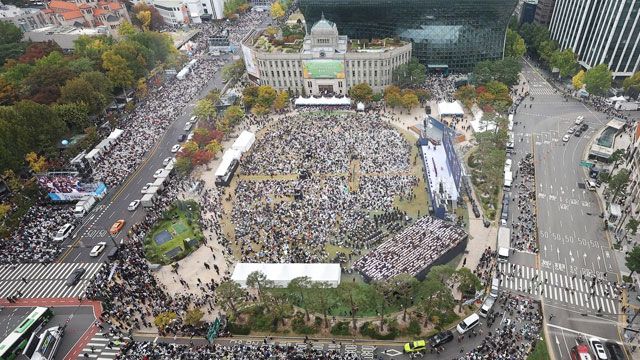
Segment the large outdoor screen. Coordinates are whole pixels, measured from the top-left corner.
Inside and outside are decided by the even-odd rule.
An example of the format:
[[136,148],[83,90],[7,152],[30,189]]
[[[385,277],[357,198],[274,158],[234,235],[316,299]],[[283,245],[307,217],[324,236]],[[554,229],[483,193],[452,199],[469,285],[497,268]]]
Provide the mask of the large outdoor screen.
[[344,79],[345,77],[343,61],[337,60],[311,60],[303,61],[303,77],[306,79]]
[[52,172],[49,173],[37,175],[37,179],[40,186],[47,191],[49,198],[53,201],[72,201],[79,200],[86,195],[90,195],[98,197],[103,197],[107,190],[106,185],[102,182],[86,183],[82,183],[77,172]]

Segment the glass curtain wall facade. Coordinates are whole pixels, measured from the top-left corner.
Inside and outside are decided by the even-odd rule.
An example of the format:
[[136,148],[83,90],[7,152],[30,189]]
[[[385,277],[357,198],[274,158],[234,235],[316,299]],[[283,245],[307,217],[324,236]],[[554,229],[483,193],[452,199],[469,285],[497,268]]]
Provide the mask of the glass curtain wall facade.
[[308,25],[319,21],[322,15],[336,23],[341,32],[351,38],[368,38],[397,37],[413,43],[413,55],[426,65],[433,67],[446,66],[451,70],[459,72],[470,72],[478,61],[502,59],[504,48],[505,34],[509,19],[515,8],[518,0],[323,0],[300,0],[300,8]]

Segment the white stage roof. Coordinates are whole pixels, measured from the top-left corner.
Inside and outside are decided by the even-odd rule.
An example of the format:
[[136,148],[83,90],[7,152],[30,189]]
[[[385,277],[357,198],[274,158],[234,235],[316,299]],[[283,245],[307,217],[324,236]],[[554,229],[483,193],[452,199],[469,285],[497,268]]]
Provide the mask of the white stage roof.
[[233,144],[232,149],[241,151],[243,153],[249,150],[254,142],[255,142],[255,134],[251,132],[244,130],[239,136]]
[[464,115],[464,111],[463,111],[462,107],[458,101],[454,101],[456,102],[442,102],[438,103],[438,112],[440,116],[453,115]]
[[237,263],[232,274],[231,279],[243,287],[246,287],[246,280],[249,274],[255,271],[259,271],[265,274],[268,280],[274,281],[276,286],[285,287],[293,279],[299,277],[307,276],[314,282],[328,282],[332,287],[336,287],[340,284],[341,272],[340,265],[331,263],[317,263],[313,264],[301,263]]
[[306,98],[299,96],[295,101],[295,106],[311,106],[334,105],[351,105],[351,99],[346,97],[340,98],[335,97],[327,98],[323,97],[319,98],[309,97],[311,98]]
[[424,155],[424,165],[427,170],[429,185],[432,190],[430,191],[438,191],[441,185],[444,192],[444,197],[449,200],[456,202],[459,196],[452,173],[450,172],[447,160],[447,155],[443,145],[436,145],[430,144],[426,146],[422,146],[422,150]]

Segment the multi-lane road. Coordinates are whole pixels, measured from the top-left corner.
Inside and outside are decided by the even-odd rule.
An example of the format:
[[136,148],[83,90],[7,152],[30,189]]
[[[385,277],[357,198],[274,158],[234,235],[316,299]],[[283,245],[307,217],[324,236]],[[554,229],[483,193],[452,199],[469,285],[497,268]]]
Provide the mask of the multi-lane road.
[[[581,335],[588,337],[593,336],[619,341],[618,326],[619,301],[610,294],[614,292],[606,281],[592,286],[593,276],[610,281],[619,281],[619,271],[606,234],[603,230],[603,221],[599,216],[602,211],[596,195],[585,187],[586,170],[578,165],[583,158],[589,141],[606,123],[606,116],[589,110],[581,103],[572,99],[567,100],[552,87],[531,64],[525,64],[523,74],[529,84],[530,94],[534,99],[527,98],[520,107],[514,119],[517,123],[514,128],[517,158],[526,153],[534,153],[537,220],[537,229],[540,249],[538,254],[520,252],[511,257],[509,265],[504,265],[502,270],[513,275],[503,286],[514,291],[526,291],[531,289],[532,294],[542,299],[546,316],[548,340],[557,359],[568,359],[570,350],[576,343],[576,338]],[[574,125],[577,116],[583,116],[590,129],[579,137],[571,135],[568,142],[561,141],[567,130]]]

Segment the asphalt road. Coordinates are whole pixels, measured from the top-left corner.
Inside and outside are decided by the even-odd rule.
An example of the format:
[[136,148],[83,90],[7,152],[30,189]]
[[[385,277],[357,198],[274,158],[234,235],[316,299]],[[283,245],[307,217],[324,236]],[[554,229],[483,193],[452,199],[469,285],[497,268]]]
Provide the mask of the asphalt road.
[[[156,170],[165,167],[161,164],[165,158],[175,156],[171,151],[171,147],[178,143],[177,139],[180,134],[189,133],[184,131],[185,123],[190,119],[196,101],[204,96],[213,88],[222,88],[223,84],[220,71],[218,71],[196,98],[185,107],[178,118],[169,126],[164,134],[147,153],[142,163],[121,185],[114,189],[109,189],[109,194],[95,206],[89,214],[82,219],[82,225],[78,227],[73,237],[66,241],[62,246],[67,248],[57,262],[68,262],[73,263],[82,262],[86,263],[106,261],[106,255],[115,243],[119,243],[132,225],[141,221],[145,215],[145,209],[140,205],[135,212],[127,210],[129,203],[134,200],[141,198],[141,189],[146,183],[154,181],[153,175]],[[89,253],[92,247],[103,240],[108,245],[99,257],[90,257]],[[124,219],[126,223],[123,229],[115,236],[111,237],[108,232],[113,223],[120,219]],[[228,61],[232,56],[224,56]],[[195,129],[195,125],[191,130]]]
[[[66,354],[69,352],[84,333],[95,320],[92,306],[62,306],[60,307],[52,307],[54,316],[43,328],[43,330],[56,326],[66,326],[64,334],[56,354],[56,359],[64,359]],[[35,307],[31,306],[23,307],[4,307],[0,313],[0,338],[4,338],[18,326]]]
[[[529,83],[530,93],[534,100],[527,98],[519,108],[514,120],[519,123],[514,128],[518,155],[533,151],[535,168],[538,230],[540,247],[539,256],[519,254],[511,258],[509,262],[521,265],[523,282],[537,274],[539,281],[548,281],[544,286],[546,292],[539,290],[534,291],[543,301],[548,323],[549,340],[556,359],[569,359],[569,349],[574,346],[578,335],[595,336],[607,339],[619,340],[617,325],[619,309],[617,300],[608,299],[604,292],[606,287],[598,285],[597,296],[590,296],[590,282],[593,276],[619,281],[619,271],[599,215],[601,211],[595,194],[582,186],[587,175],[585,168],[579,166],[579,162],[583,160],[588,142],[606,123],[606,116],[592,111],[579,102],[571,99],[567,101],[529,64],[525,64],[522,72]],[[581,114],[590,129],[580,137],[571,136],[568,142],[561,141],[563,136]],[[603,316],[594,316],[601,308]]]

